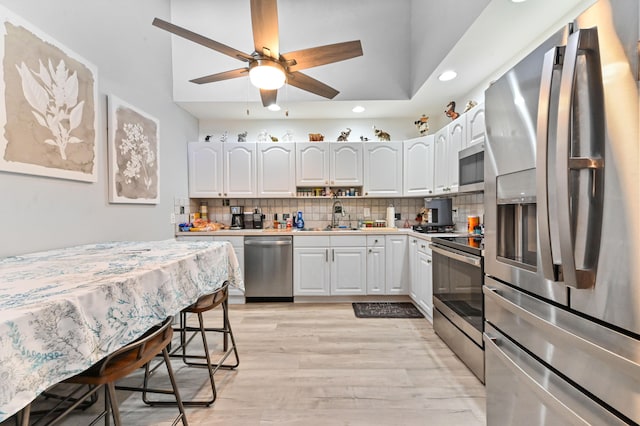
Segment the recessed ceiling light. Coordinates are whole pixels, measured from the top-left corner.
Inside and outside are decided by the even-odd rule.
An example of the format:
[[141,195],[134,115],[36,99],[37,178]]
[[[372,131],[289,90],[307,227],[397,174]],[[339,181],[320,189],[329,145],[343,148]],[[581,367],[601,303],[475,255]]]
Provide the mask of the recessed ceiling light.
[[356,106],[351,110],[355,113],[360,113],[365,111],[365,108],[361,106]]
[[455,78],[456,78],[457,74],[455,71],[451,70],[448,70],[439,75],[438,79],[441,81],[449,81]]
[[511,0],[511,2],[516,3],[521,3],[527,1],[525,0]]
[[276,104],[272,104],[267,107],[270,111],[280,111],[281,109],[282,108],[278,105]]

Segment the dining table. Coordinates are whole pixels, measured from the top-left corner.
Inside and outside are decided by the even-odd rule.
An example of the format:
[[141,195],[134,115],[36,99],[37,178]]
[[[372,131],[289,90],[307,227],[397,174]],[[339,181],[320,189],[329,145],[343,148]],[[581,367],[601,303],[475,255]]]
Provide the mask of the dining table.
[[0,423],[27,406],[39,395],[52,386],[87,369],[109,354],[142,336],[148,329],[185,308],[202,296],[216,291],[227,281],[234,287],[244,290],[241,269],[231,243],[223,241],[181,241],[170,239],[159,241],[132,241],[96,243],[2,258],[0,266]]

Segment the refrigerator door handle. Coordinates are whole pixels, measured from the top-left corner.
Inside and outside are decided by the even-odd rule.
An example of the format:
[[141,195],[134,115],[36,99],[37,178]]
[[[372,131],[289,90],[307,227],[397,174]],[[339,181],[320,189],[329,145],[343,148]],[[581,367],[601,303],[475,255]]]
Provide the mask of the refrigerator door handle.
[[[597,28],[580,29],[568,37],[560,86],[558,113],[556,156],[557,213],[562,269],[561,279],[565,285],[580,289],[592,288],[596,282],[597,270],[604,204],[604,167],[605,119],[603,86]],[[581,94],[580,98],[587,98],[588,102],[579,98],[576,89],[578,79],[586,85],[588,95]],[[573,138],[573,126],[578,127],[579,138]],[[577,72],[579,56],[582,69],[579,77]],[[579,123],[580,116],[589,119],[588,123]],[[574,103],[582,108],[576,108]]]
[[555,46],[546,53],[544,57],[539,95],[537,129],[537,154],[536,162],[537,210],[539,233],[539,250],[542,272],[545,279],[553,281],[558,281],[557,269],[553,263],[550,225],[549,178],[549,121],[551,102],[552,83],[554,70],[560,65],[564,51],[564,47]]

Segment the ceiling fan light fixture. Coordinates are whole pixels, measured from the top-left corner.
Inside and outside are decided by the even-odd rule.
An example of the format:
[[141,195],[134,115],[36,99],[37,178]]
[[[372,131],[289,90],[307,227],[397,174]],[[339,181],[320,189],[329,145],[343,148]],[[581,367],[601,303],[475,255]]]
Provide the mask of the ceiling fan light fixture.
[[363,106],[357,105],[359,106],[355,106],[352,110],[352,112],[357,113],[361,113],[365,111],[365,108]]
[[266,90],[274,90],[278,89],[284,85],[286,79],[284,67],[277,62],[270,60],[261,60],[263,59],[255,61],[250,64],[249,75],[250,81],[255,87]]
[[446,70],[448,71],[445,71],[439,75],[438,79],[443,82],[452,80],[457,77],[457,73],[455,71],[451,70]]
[[271,111],[272,111],[276,112],[281,110],[281,107],[277,104],[273,103],[275,104],[270,104],[267,108]]

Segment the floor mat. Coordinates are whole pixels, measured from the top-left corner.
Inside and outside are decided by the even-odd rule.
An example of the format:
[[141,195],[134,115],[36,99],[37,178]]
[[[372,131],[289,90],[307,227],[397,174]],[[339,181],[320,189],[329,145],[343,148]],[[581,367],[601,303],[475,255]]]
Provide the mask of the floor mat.
[[423,318],[422,314],[411,302],[378,302],[372,303],[368,302],[366,303],[352,303],[355,315],[359,318]]

